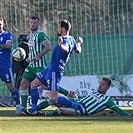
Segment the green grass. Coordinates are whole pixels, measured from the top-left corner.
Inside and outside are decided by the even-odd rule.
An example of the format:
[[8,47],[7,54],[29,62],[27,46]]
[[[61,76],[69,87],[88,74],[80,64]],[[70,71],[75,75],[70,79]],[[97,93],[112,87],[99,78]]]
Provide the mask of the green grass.
[[89,116],[91,117],[79,116],[74,117],[66,116],[54,116],[50,117],[38,116],[31,117],[27,116],[26,117],[22,116],[16,116],[14,113],[14,108],[0,108],[0,133],[51,133],[49,132],[54,133],[132,133],[133,131],[133,117],[128,116],[130,117],[120,116],[116,115],[112,116],[105,112],[100,114]]

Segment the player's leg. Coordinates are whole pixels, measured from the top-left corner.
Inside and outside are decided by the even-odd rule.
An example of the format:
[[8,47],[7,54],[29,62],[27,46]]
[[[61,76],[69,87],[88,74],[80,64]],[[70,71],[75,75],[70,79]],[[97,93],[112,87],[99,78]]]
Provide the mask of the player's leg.
[[59,112],[60,110],[61,115],[74,116],[78,115],[77,114],[76,110],[72,108],[69,108],[59,107]]
[[[31,92],[32,106],[33,107],[29,110],[27,110],[28,114],[35,115],[37,114],[37,103],[39,98],[38,87],[43,84],[46,86],[48,86],[48,84],[46,80],[45,79],[46,75],[47,77],[47,71],[49,70],[46,69],[44,70],[38,74],[38,75],[31,83],[31,88],[30,86]],[[46,102],[47,106],[49,106],[48,102]]]
[[18,90],[14,87],[13,82],[13,80],[12,69],[7,66],[5,66],[3,70],[1,70],[0,76],[2,80],[3,81],[4,81],[9,91],[11,92],[12,96],[14,99],[16,103],[16,113],[18,113],[18,112],[21,108],[20,103],[20,99]]
[[20,104],[20,98],[19,94],[18,89],[17,89],[13,87],[13,83],[6,83],[7,88],[9,89],[12,95],[12,96],[14,99],[16,103],[16,109],[15,113],[18,114],[19,114],[22,108],[22,106]]
[[39,98],[38,87],[39,86],[42,84],[36,77],[31,83],[31,88],[30,86],[31,91],[31,95],[32,105],[31,109],[28,109],[27,112],[28,114],[33,115],[37,115],[37,103]]
[[[45,78],[45,76],[47,80],[48,78],[50,88],[48,89],[52,90],[50,93],[51,99],[48,99],[40,103],[37,107],[37,109],[38,111],[47,107],[50,105],[52,105],[53,102],[53,105],[56,101],[56,99],[58,95],[58,90],[60,90],[56,88],[60,88],[61,90],[61,92],[65,93],[67,96],[69,94],[67,90],[64,89],[59,87],[59,83],[55,81],[59,81],[57,80],[60,79],[62,76],[60,73],[59,76],[61,75],[61,77],[53,78],[51,77],[57,77],[53,74],[57,74],[55,72],[51,72],[47,70],[45,70],[41,72],[40,76],[37,76],[37,77],[41,83],[43,83],[45,86],[46,88],[47,84]],[[54,83],[56,84],[53,84]]]
[[28,88],[30,84],[31,83],[27,80],[23,78],[22,78],[20,86],[21,90],[20,92],[21,98],[21,104],[23,107],[27,107],[27,101],[29,94]]
[[15,80],[14,87],[18,89],[19,91],[20,84],[20,80],[21,80],[20,76],[20,72],[16,72]]
[[59,93],[64,94],[66,97],[69,93],[69,91],[60,86],[59,89]]
[[13,83],[5,83],[8,89],[11,93],[13,97],[16,102],[17,107],[19,104],[20,106],[20,99],[19,94],[17,89],[13,87]]
[[37,71],[35,67],[34,69],[28,66],[25,70],[23,74],[23,77],[21,81],[20,87],[21,91],[20,90],[21,99],[21,103],[23,107],[27,107],[27,101],[29,94],[29,90],[28,89],[30,85],[30,84],[36,77],[36,75]]
[[59,83],[63,75],[62,73],[51,72],[51,76],[49,78],[49,88],[51,91],[51,101],[52,103],[56,103],[62,105],[70,107],[73,107],[79,110],[83,113],[87,115],[86,113],[87,113],[86,111],[82,105],[75,102],[70,101],[67,97],[58,95],[59,87]]
[[66,96],[74,98],[75,97],[74,92],[66,90],[66,89],[60,86],[59,89],[59,93],[60,93]]
[[[66,96],[74,97],[74,94],[73,96],[72,91],[69,91],[64,88],[60,86],[59,89],[59,93],[60,93]],[[46,90],[45,86],[40,86],[39,89],[45,89]],[[41,93],[40,92],[40,94],[41,94]]]
[[50,105],[52,105],[52,103],[50,99],[48,99],[43,101],[37,105],[37,111],[39,111],[46,108]]
[[72,101],[67,98],[68,97],[62,96],[57,96],[56,101],[56,103],[69,107],[71,107],[75,108],[79,110],[83,113],[87,115],[86,113],[87,113],[83,106],[80,104]]
[[44,101],[42,105],[41,103],[38,107],[37,104],[37,102],[39,98],[38,90],[38,86],[42,85],[43,84],[46,86],[44,87],[48,86],[48,84],[46,80],[46,79],[48,75],[47,76],[48,72],[47,74],[48,70],[46,69],[44,70],[40,73],[38,75],[31,83],[31,87],[29,88],[31,88],[31,92],[32,104],[32,108],[29,110],[27,110],[28,114],[32,115],[36,115],[37,114],[37,110],[39,110],[39,108],[43,108],[41,106],[45,107],[44,108],[49,106],[50,103],[47,101],[46,100],[44,104]]
[[[43,84],[42,83],[41,87],[43,90],[44,93],[45,91],[45,96],[46,100],[41,101],[37,106],[37,111],[41,111],[39,110],[44,109],[46,108],[50,105],[52,105],[52,103],[50,99],[51,95],[49,89],[48,91],[48,87]],[[39,85],[39,87],[40,87],[40,86]],[[44,97],[44,94],[43,95]]]

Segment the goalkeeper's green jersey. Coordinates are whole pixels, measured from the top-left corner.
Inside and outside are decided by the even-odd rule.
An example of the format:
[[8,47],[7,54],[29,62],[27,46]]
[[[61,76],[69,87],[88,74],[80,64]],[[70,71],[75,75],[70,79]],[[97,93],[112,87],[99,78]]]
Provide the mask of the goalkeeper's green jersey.
[[91,114],[93,114],[103,110],[107,108],[111,109],[118,113],[119,114],[124,116],[125,114],[125,116],[129,115],[128,112],[125,111],[120,109],[114,102],[111,97],[107,96],[108,95],[101,94],[96,91],[92,92],[90,94],[83,98],[78,102],[86,104],[85,105],[86,110]]
[[28,37],[29,54],[30,63],[29,64],[30,67],[43,67],[47,66],[47,64],[45,56],[42,56],[41,59],[40,59],[36,62],[32,61],[32,58],[38,55],[44,48],[43,44],[42,43],[47,40],[48,40],[44,32],[42,32],[39,28],[34,34],[30,33]]

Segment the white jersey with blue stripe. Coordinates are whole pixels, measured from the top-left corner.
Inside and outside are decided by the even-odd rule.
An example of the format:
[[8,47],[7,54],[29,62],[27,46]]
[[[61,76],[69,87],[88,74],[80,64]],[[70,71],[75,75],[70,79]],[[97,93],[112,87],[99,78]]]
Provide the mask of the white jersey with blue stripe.
[[[6,66],[9,65],[10,67],[11,63],[10,65],[10,59],[11,47],[8,49],[1,49],[0,47],[0,67],[4,67],[6,64]],[[2,33],[0,33],[0,46],[2,44],[6,44],[7,41],[11,41],[12,43],[12,34],[11,33],[6,31],[2,31]]]
[[64,70],[64,67],[65,65],[68,61],[73,51],[77,49],[78,47],[76,44],[76,42],[74,38],[75,37],[69,36],[62,36],[63,43],[61,44],[65,46],[69,45],[68,46],[69,48],[69,52],[67,53],[63,52],[58,44],[56,44],[56,45],[53,52],[51,61],[49,67],[50,70],[57,72],[62,72],[63,74]]

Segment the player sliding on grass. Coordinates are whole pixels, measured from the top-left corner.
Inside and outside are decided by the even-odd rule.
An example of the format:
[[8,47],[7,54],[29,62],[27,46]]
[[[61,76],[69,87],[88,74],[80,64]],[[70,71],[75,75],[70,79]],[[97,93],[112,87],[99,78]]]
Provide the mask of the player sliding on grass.
[[[109,88],[111,84],[111,80],[107,78],[103,78],[100,83],[97,91],[94,91],[89,94],[85,97],[78,101],[76,102],[81,103],[83,103],[85,105],[85,109],[87,110],[90,115],[93,114],[97,113],[107,108],[108,108],[114,111],[120,115],[124,116],[133,115],[133,114],[129,114],[129,113],[119,108],[110,97],[106,95],[106,93]],[[64,107],[60,107],[55,110],[56,111],[47,112],[46,115],[52,115],[57,114],[64,115],[68,115],[72,116],[77,115],[82,115],[82,113],[81,113],[75,108]],[[45,102],[42,102],[42,103],[38,105],[38,110],[39,110],[44,106],[45,108]]]
[[51,61],[48,67],[41,72],[31,83],[31,92],[32,104],[32,108],[28,110],[26,110],[27,113],[31,115],[36,115],[37,113],[37,102],[39,97],[38,95],[38,91],[37,87],[43,84],[48,87],[48,90],[50,90],[51,96],[52,97],[48,100],[50,101],[46,101],[46,106],[49,106],[51,103],[54,104],[58,103],[59,104],[71,107],[73,107],[79,110],[83,113],[87,115],[88,112],[84,109],[82,105],[71,101],[65,97],[63,96],[59,96],[58,94],[59,88],[59,84],[64,72],[64,68],[74,50],[77,53],[81,53],[81,45],[83,41],[84,40],[80,37],[77,38],[75,42],[75,40],[74,37],[70,36],[69,33],[71,26],[70,22],[66,20],[63,20],[58,22],[57,30],[57,34],[59,37],[59,39],[55,47],[53,52]]

